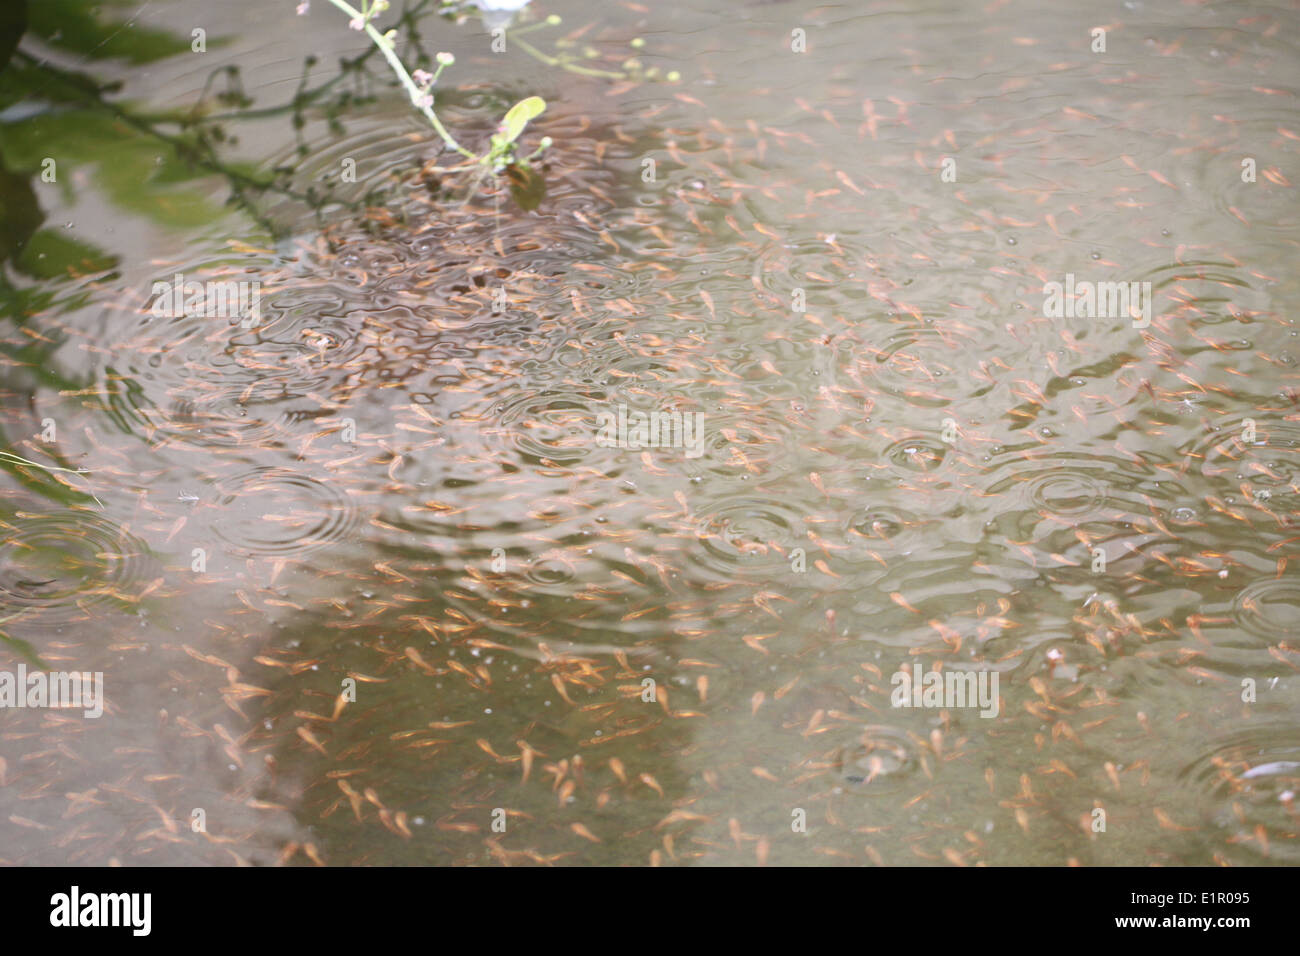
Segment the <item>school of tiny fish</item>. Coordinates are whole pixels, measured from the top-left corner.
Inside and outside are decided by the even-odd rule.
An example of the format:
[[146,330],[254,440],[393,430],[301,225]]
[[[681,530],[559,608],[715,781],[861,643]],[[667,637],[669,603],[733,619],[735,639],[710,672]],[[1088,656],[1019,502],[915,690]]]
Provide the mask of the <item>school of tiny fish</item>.
[[[39,435],[44,418],[59,422],[58,458],[84,475],[5,468],[0,536],[0,626],[55,669],[105,672],[105,717],[32,710],[0,714],[0,863],[377,865],[1251,865],[1300,863],[1300,560],[1300,346],[1296,330],[1300,114],[1295,83],[1254,68],[1254,42],[1295,57],[1295,12],[1272,10],[1213,39],[1218,67],[1175,81],[1204,56],[1151,27],[1142,72],[1104,63],[1048,20],[1021,22],[998,0],[966,25],[980,41],[957,53],[907,20],[868,70],[854,44],[875,35],[845,11],[841,39],[809,22],[812,65],[770,67],[802,12],[764,4],[729,26],[696,11],[702,27],[756,52],[695,55],[685,34],[663,40],[689,78],[681,87],[597,84],[569,99],[548,90],[546,199],[534,215],[514,209],[491,182],[454,202],[427,182],[431,144],[376,126],[398,198],[299,229],[288,242],[203,237],[178,257],[135,256],[0,327],[8,379],[0,398],[4,436]],[[264,316],[259,326],[150,313],[150,281],[175,274],[260,281]],[[1154,322],[1043,317],[1042,285],[1069,272],[1153,283]],[[893,674],[957,667],[998,672],[1001,713],[891,707]],[[618,407],[705,415],[705,453],[599,446],[596,413]],[[1235,182],[1241,154],[1258,156],[1260,181],[1204,196],[1212,156]],[[85,379],[53,387],[25,357],[41,342]],[[658,8],[623,2],[608,16],[648,34]],[[1159,94],[1178,81],[1198,91],[1177,118]],[[50,449],[35,438],[10,442],[14,454],[49,462]],[[605,44],[608,24],[573,29],[574,42]],[[56,485],[71,503],[55,505],[33,483]],[[941,161],[956,155],[958,181],[940,182]]]

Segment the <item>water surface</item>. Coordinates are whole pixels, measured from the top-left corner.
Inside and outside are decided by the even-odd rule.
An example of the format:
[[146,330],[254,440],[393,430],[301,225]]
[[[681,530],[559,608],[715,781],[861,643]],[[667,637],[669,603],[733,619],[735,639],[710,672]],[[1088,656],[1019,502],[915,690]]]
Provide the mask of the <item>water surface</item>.
[[[534,4],[565,22],[525,36],[541,50],[585,49],[609,72],[634,54],[659,77],[620,81],[549,68],[515,47],[495,55],[480,23],[419,18],[422,49],[456,52],[438,107],[458,136],[480,144],[509,103],[536,92],[550,105],[525,138],[551,135],[545,202],[529,214],[488,183],[418,175],[440,149],[373,59],[340,75],[365,46],[326,3],[186,2],[104,5],[99,43],[29,31],[6,76],[0,134],[6,212],[0,410],[7,448],[85,476],[7,465],[0,493],[0,600],[9,670],[26,646],[52,668],[105,673],[106,715],[7,710],[0,725],[0,857],[5,863],[1186,865],[1295,863],[1300,750],[1297,337],[1297,10],[1286,4],[863,3]],[[892,708],[891,679],[901,667],[996,671],[1001,712]],[[260,282],[262,321],[153,313],[152,284],[175,276]],[[1151,283],[1153,319],[1048,317],[1042,285],[1077,279]],[[704,415],[700,449],[605,447],[597,416],[618,408]],[[224,134],[186,150],[159,117],[198,109]],[[76,92],[73,73],[122,86],[97,96]],[[188,48],[196,25],[207,29],[208,52]]]

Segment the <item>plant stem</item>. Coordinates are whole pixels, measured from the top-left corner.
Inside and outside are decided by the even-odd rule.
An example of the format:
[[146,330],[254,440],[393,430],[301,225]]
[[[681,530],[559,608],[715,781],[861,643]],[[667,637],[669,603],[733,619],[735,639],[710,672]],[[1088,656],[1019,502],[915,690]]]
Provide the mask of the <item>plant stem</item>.
[[459,144],[445,128],[430,106],[418,106],[419,100],[423,93],[416,85],[395,53],[391,42],[385,39],[371,23],[369,17],[356,9],[343,0],[329,0],[333,5],[351,18],[362,22],[365,30],[401,80],[412,100],[447,145],[471,160],[479,160],[478,156]]
[[613,79],[626,79],[628,74],[621,72],[616,72],[587,67],[583,66],[568,59],[564,59],[546,54],[518,36],[516,32],[508,35],[527,53],[546,65],[558,67],[574,73],[590,76]]
[[85,474],[85,470],[77,469],[77,470],[46,465],[26,459],[10,452],[0,452],[0,461],[23,465],[38,468],[52,472],[62,472],[72,474]]

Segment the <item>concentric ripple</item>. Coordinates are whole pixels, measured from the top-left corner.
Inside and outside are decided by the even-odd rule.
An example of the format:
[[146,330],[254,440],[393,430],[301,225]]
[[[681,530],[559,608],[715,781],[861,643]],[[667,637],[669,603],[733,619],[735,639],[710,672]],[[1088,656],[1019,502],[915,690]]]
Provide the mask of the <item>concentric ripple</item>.
[[356,521],[357,512],[349,497],[335,486],[286,469],[258,468],[221,481],[217,503],[224,511],[214,523],[214,532],[236,552],[250,555],[271,556],[303,555],[346,538]]
[[1030,483],[1030,498],[1037,507],[1053,514],[1065,516],[1085,515],[1097,511],[1106,502],[1106,490],[1099,480],[1087,472],[1062,470],[1037,476]]
[[921,537],[922,529],[933,525],[933,520],[923,520],[913,512],[884,503],[874,503],[860,508],[845,519],[841,531],[841,538],[848,550],[834,552],[837,558],[852,564],[867,562],[878,564],[882,560],[877,552],[886,551],[896,553],[909,549]]
[[1295,489],[1300,479],[1300,426],[1291,423],[1260,419],[1254,421],[1252,434],[1244,419],[1203,436],[1198,442],[1180,449],[1184,456],[1183,469],[1223,484],[1225,488],[1239,489],[1244,482],[1251,487],[1253,495],[1264,504],[1274,500],[1285,510],[1284,501],[1295,501]]
[[1233,619],[1245,630],[1257,636],[1272,639],[1295,634],[1300,621],[1300,579],[1292,576],[1284,578],[1273,578],[1256,581],[1243,588],[1235,597],[1232,606]]
[[550,388],[521,394],[498,404],[501,424],[505,429],[513,446],[525,456],[561,465],[579,462],[591,455],[596,447],[596,424],[598,412],[609,410],[577,389]]
[[[400,171],[420,164],[422,150],[419,138],[411,135],[414,129],[408,114],[401,111],[386,112],[375,109],[364,123],[355,125],[347,135],[313,143],[300,149],[286,150],[270,159],[269,167],[292,175],[293,185],[301,192],[328,198],[340,203],[359,202],[381,189],[394,187]],[[274,212],[284,215],[284,211],[273,208]]]
[[61,511],[38,515],[22,515],[4,527],[0,548],[0,609],[6,614],[32,612],[39,622],[63,623],[86,618],[93,606],[133,600],[154,569],[154,561],[144,543],[103,516],[91,512]]
[[890,463],[897,472],[933,472],[941,467],[950,447],[938,439],[927,437],[909,437],[894,442],[882,452],[881,458]]
[[834,757],[835,766],[847,789],[864,794],[872,794],[892,791],[919,767],[915,742],[905,731],[888,725],[873,725],[865,728],[855,743],[839,748]]
[[881,541],[892,539],[904,531],[914,519],[909,518],[894,510],[882,507],[871,507],[854,516],[848,521],[844,536]]
[[825,307],[823,300],[828,297],[840,300],[856,287],[859,291],[858,298],[866,297],[866,283],[869,277],[892,289],[895,285],[877,277],[870,254],[865,247],[854,240],[837,236],[829,236],[821,238],[805,238],[774,242],[760,250],[754,260],[752,279],[756,288],[772,293],[784,307],[791,307],[794,290],[803,289],[808,310],[816,311],[818,306]]
[[1241,266],[1225,261],[1200,260],[1159,265],[1129,277],[1129,281],[1151,282],[1153,320],[1172,306],[1183,314],[1183,303],[1194,303],[1193,315],[1198,323],[1216,325],[1237,320],[1269,309],[1270,297],[1266,289],[1256,288],[1261,283]]
[[911,405],[924,408],[938,408],[950,404],[954,397],[951,393],[958,385],[958,370],[974,345],[961,334],[932,327],[897,330],[880,344],[868,366],[877,384],[884,390],[901,398]]
[[1204,754],[1184,769],[1179,776],[1208,802],[1211,822],[1231,834],[1226,842],[1243,862],[1293,864],[1300,862],[1300,820],[1296,815],[1296,797],[1300,790],[1300,726],[1287,722],[1271,722],[1210,741]]
[[[115,358],[100,371],[100,390],[111,413],[122,428],[159,438],[205,447],[235,447],[247,444],[270,444],[285,438],[293,421],[312,410],[286,407],[311,392],[324,390],[345,375],[367,345],[366,314],[360,305],[348,306],[346,292],[315,281],[309,288],[274,292],[269,288],[285,277],[263,262],[260,318],[247,329],[239,317],[190,314],[156,316],[146,307],[132,310],[131,322],[116,321],[113,336],[135,333],[118,345]],[[206,281],[209,277],[202,268],[183,271],[187,281]],[[120,300],[106,319],[125,311]],[[238,279],[242,273],[221,273],[220,279]]]
[[1096,516],[1108,503],[1108,487],[1102,476],[1107,464],[1099,460],[1062,456],[1026,463],[1013,462],[1008,465],[1008,473],[985,490],[988,496],[1001,496],[1018,487],[1035,510],[1063,517]]
[[804,519],[793,509],[775,497],[739,496],[714,503],[696,517],[694,531],[699,540],[698,559],[708,570],[729,580],[737,573],[756,572],[769,573],[783,566],[789,570],[792,550],[797,547],[809,547]]
[[1173,155],[1180,178],[1199,183],[1199,188],[1189,197],[1203,203],[1207,200],[1219,216],[1220,227],[1295,235],[1300,229],[1300,219],[1287,201],[1287,194],[1293,187],[1285,177],[1286,166],[1277,164],[1265,155],[1256,157],[1254,182],[1244,182],[1242,162],[1245,157],[1254,157],[1254,151],[1245,145],[1276,137],[1276,124],[1267,116],[1233,115],[1238,152],[1230,147],[1220,150],[1193,149],[1179,150]]

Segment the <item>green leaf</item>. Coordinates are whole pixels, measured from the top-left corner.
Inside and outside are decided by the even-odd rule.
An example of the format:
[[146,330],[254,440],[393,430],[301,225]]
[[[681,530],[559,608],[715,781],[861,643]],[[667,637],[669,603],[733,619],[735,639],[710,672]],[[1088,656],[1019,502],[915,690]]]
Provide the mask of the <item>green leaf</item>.
[[535,118],[543,112],[546,106],[545,102],[541,97],[533,96],[525,99],[514,105],[504,116],[494,140],[504,146],[513,143],[523,132],[528,122]]

